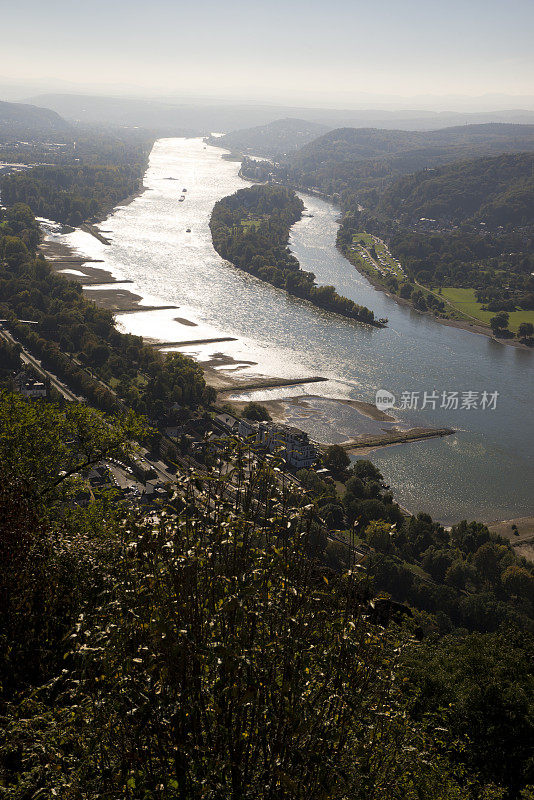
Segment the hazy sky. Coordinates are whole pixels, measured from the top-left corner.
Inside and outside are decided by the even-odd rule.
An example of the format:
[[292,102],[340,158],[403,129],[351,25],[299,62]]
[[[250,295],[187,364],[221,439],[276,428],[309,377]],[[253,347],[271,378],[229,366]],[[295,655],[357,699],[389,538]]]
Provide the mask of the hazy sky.
[[144,94],[198,93],[281,101],[349,103],[359,94],[380,95],[456,94],[479,95],[487,93],[534,94],[534,0],[285,0],[186,0],[0,0],[0,77],[19,80],[58,79],[101,90],[122,86]]

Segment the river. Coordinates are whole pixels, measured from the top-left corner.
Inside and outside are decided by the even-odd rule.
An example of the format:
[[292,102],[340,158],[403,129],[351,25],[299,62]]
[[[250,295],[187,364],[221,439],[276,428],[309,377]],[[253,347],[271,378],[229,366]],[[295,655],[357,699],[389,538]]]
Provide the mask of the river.
[[[457,430],[454,436],[376,450],[371,457],[394,490],[396,499],[412,511],[423,510],[447,524],[464,518],[490,521],[534,514],[534,472],[532,400],[534,393],[534,353],[493,342],[487,337],[446,326],[399,305],[371,286],[335,248],[338,209],[312,196],[302,196],[309,214],[293,227],[290,244],[303,269],[315,272],[318,283],[333,284],[340,293],[374,310],[376,316],[390,319],[387,329],[375,329],[320,310],[242,272],[222,260],[213,250],[208,223],[214,201],[246,185],[238,176],[239,164],[222,158],[222,151],[195,139],[164,139],[156,141],[145,177],[146,191],[127,206],[119,207],[100,227],[113,242],[108,247],[80,230],[60,238],[89,257],[105,259],[103,266],[119,278],[134,280],[134,285],[150,304],[175,303],[180,309],[120,315],[117,321],[124,330],[169,341],[224,336],[236,337],[236,342],[192,347],[187,351],[200,359],[248,374],[296,377],[322,374],[330,380],[306,387],[254,393],[256,399],[307,395],[304,405],[290,405],[290,420],[322,441],[339,441],[377,425],[348,406],[333,403],[330,398],[374,400],[377,389],[386,389],[397,396],[395,415],[403,424],[447,426]],[[441,409],[442,392],[476,392],[478,409]],[[401,393],[420,393],[418,410],[401,409]],[[479,407],[482,392],[498,393],[495,409]],[[424,392],[437,394],[436,408],[420,409]],[[186,200],[178,201],[185,187]]]

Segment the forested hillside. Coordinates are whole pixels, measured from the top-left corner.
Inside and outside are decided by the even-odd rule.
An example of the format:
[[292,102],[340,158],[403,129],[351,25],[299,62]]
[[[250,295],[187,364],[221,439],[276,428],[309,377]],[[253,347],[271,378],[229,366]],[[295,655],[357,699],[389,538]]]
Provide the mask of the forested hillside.
[[534,150],[534,125],[484,124],[424,132],[414,131],[345,128],[332,131],[308,144],[282,162],[280,172],[299,185],[317,188],[329,194],[346,192],[354,194],[363,205],[374,205],[378,199],[378,192],[396,176],[443,165],[450,162],[498,154]]
[[9,140],[26,139],[41,141],[53,140],[64,142],[72,133],[72,126],[68,123],[56,112],[49,109],[31,105],[0,101],[0,142]]
[[427,170],[395,180],[382,194],[377,212],[412,221],[423,217],[456,222],[482,222],[494,227],[512,224],[516,226],[531,225],[534,219],[534,154],[520,153],[456,163],[435,169]]
[[20,142],[0,145],[0,160],[27,163],[32,169],[0,175],[0,189],[4,202],[8,204],[22,203],[28,205],[36,215],[74,226],[109,213],[114,206],[139,190],[150,151],[154,141],[154,134],[141,130],[93,130],[76,128],[61,147],[40,142]]
[[[242,168],[245,178],[277,181],[334,196],[344,213],[337,243],[349,259],[378,285],[414,305],[418,310],[472,324],[474,320],[498,333],[501,339],[519,337],[524,345],[532,342],[534,326],[533,241],[534,200],[533,175],[534,125],[487,124],[425,132],[415,132],[360,129],[340,129],[326,134],[275,165],[245,161]],[[392,257],[401,263],[403,271],[374,268],[372,251],[365,254],[359,249],[367,234],[381,237],[391,249]],[[506,316],[493,318],[495,312]]]
[[227,149],[233,152],[271,157],[281,157],[288,154],[320,136],[328,130],[328,126],[303,120],[287,118],[275,121],[265,125],[231,132],[221,137],[213,137],[209,139],[210,143]]

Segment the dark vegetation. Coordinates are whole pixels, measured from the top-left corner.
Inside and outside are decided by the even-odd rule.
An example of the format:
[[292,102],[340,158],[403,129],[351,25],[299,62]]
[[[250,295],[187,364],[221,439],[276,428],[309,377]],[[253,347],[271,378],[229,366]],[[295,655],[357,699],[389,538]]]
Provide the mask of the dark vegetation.
[[272,419],[266,407],[261,404],[254,401],[251,401],[245,405],[242,411],[242,416],[243,418],[255,421],[268,421]]
[[2,194],[5,201],[10,204],[22,203],[30,206],[36,215],[78,227],[84,221],[97,218],[115,206],[118,202],[139,189],[139,170],[134,166],[58,166],[36,166],[32,170],[4,178],[2,182]]
[[315,286],[315,275],[300,269],[297,259],[288,250],[289,231],[293,223],[300,219],[303,204],[293,191],[284,187],[272,185],[264,186],[257,185],[240,191],[215,203],[210,223],[214,247],[221,256],[242,269],[296,296],[307,300],[320,307],[370,324],[374,324],[374,315],[372,311],[338,295],[333,286]]
[[[396,649],[405,635],[377,627],[367,618],[359,579],[323,574],[310,549],[311,517],[281,492],[271,465],[265,464],[253,476],[269,499],[268,513],[240,510],[233,500],[221,501],[208,517],[203,510],[214,483],[182,479],[157,525],[97,496],[88,506],[77,504],[64,487],[62,504],[53,479],[42,480],[41,465],[46,458],[57,468],[69,454],[63,434],[96,448],[107,423],[89,409],[67,410],[1,396],[0,419],[16,424],[2,425],[0,507],[1,595],[0,715],[0,778],[2,795],[13,800],[49,795],[64,798],[289,798],[382,797],[384,789],[408,797],[459,798],[458,780],[442,746],[424,733],[424,724],[406,717],[401,681],[395,675]],[[249,490],[242,483],[237,489],[244,498]],[[121,423],[108,420],[118,432]]]
[[[455,286],[474,289],[477,300],[489,311],[532,310],[534,306],[534,157],[530,154],[515,154],[454,164],[434,170],[428,170],[396,180],[384,191],[376,208],[362,212],[347,212],[339,233],[339,244],[347,253],[354,234],[363,228],[386,238],[393,253],[401,262],[408,276],[407,284],[389,279],[387,288],[416,302],[415,280],[432,289],[449,286]],[[424,305],[436,305],[436,298],[426,295]]]
[[[379,470],[368,460],[358,460],[350,468],[347,453],[340,447],[335,445],[327,449],[323,461],[336,480],[344,484],[341,494],[333,482],[321,478],[311,470],[302,470],[298,476],[314,495],[317,512],[331,530],[349,530],[356,534],[363,548],[371,547],[369,562],[375,592],[386,591],[396,599],[432,615],[431,629],[445,633],[458,629],[486,632],[495,631],[505,623],[534,630],[534,570],[531,564],[516,556],[509,542],[491,535],[486,526],[476,522],[461,522],[449,531],[426,514],[407,516],[396,503]],[[333,566],[338,566],[345,559],[343,548],[338,543],[327,546],[327,554]]]
[[383,192],[376,212],[408,222],[416,222],[422,217],[434,218],[454,224],[467,223],[482,223],[492,228],[510,225],[520,228],[532,224],[534,209],[534,153],[519,153],[455,163],[399,178]]
[[355,193],[363,206],[374,206],[378,200],[380,191],[397,176],[462,160],[490,155],[534,150],[534,125],[487,124],[483,125],[471,125],[434,131],[392,131],[388,130],[344,128],[332,131],[303,147],[281,165],[292,183],[319,189],[328,194]]
[[[83,406],[60,407],[7,394],[0,395],[0,555],[4,566],[0,578],[0,788],[12,800],[50,795],[65,798],[288,798],[397,798],[441,800],[528,798],[534,775],[529,744],[532,737],[532,635],[526,594],[533,570],[518,566],[511,552],[477,524],[455,526],[449,537],[425,515],[400,521],[394,530],[379,508],[388,506],[379,472],[365,460],[346,473],[343,507],[350,508],[349,496],[376,507],[357,527],[356,548],[369,548],[359,567],[347,572],[354,551],[350,541],[335,552],[317,521],[332,485],[318,481],[305,497],[281,483],[275,457],[256,462],[242,449],[224,452],[236,470],[235,494],[226,494],[228,476],[217,472],[178,478],[172,499],[159,509],[158,522],[99,492],[88,503],[79,501],[85,463],[124,448],[141,433],[135,417],[111,418]],[[422,554],[439,607],[429,612],[396,601],[407,581],[398,554]],[[440,605],[454,594],[460,603],[478,602],[477,627],[493,633],[469,633],[465,627],[446,626]],[[462,591],[451,581],[448,596],[440,586],[452,554],[470,574]],[[498,593],[506,613],[495,617]]]

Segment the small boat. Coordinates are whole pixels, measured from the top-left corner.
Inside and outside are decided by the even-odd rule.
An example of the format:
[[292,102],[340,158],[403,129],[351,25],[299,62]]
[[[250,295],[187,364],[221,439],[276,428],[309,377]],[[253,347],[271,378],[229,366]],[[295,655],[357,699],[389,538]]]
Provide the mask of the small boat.
[[186,193],[187,191],[186,187],[185,189],[184,187],[182,190],[183,193]]
[[187,233],[190,233],[191,231],[190,227],[189,229],[188,227],[186,230]]
[[183,202],[185,200],[185,196],[183,195],[179,198],[179,202]]

